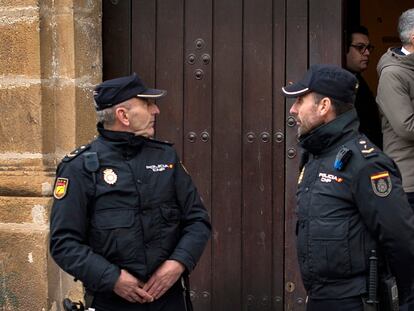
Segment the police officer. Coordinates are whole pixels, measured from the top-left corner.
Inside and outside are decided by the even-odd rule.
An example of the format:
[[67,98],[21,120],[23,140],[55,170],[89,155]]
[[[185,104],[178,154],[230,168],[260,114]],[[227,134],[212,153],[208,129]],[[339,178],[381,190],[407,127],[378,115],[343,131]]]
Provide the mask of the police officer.
[[413,282],[414,258],[414,216],[401,185],[401,176],[394,162],[383,153],[363,135],[359,133],[357,115],[353,105],[357,83],[355,76],[345,70],[333,65],[313,65],[300,81],[281,88],[284,96],[296,99],[289,112],[296,117],[298,129],[299,144],[304,150],[298,182],[297,199],[297,252],[303,282],[308,295],[307,311],[342,310],[363,310],[363,306],[367,307],[368,295],[370,289],[368,285],[371,251],[377,251],[380,269],[384,274],[388,266],[396,278],[400,297],[400,303],[407,307],[407,299],[410,295]]
[[97,311],[149,310],[182,311],[187,310],[182,278],[193,270],[203,251],[210,236],[211,229],[207,212],[193,183],[170,144],[153,140],[155,116],[161,112],[153,100],[165,95],[166,91],[147,88],[137,74],[106,81],[95,88],[94,99],[99,121],[97,127],[99,135],[91,144],[79,148],[64,158],[58,167],[54,191],[54,201],[51,215],[50,252],[57,264],[64,270],[83,282],[87,292],[91,292],[94,298],[92,305]]

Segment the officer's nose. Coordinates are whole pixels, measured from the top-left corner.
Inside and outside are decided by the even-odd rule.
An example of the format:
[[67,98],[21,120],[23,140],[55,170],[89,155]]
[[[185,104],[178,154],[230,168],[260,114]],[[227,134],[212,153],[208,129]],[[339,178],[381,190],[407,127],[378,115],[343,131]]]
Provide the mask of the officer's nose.
[[150,107],[151,111],[151,112],[153,115],[157,115],[160,114],[160,110],[158,106],[154,103],[152,103]]
[[296,100],[291,107],[289,111],[291,113],[289,114],[296,115],[297,115],[297,100]]

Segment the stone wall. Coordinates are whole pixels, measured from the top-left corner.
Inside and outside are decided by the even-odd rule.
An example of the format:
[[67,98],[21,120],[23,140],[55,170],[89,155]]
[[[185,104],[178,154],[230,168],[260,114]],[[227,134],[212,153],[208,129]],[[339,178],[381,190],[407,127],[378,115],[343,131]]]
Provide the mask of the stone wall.
[[80,286],[55,266],[48,253],[48,223],[55,168],[59,159],[78,145],[88,142],[95,133],[95,117],[92,105],[91,90],[101,79],[101,0],[0,0],[0,77],[0,285],[0,310],[60,310],[61,300],[66,295],[79,295]]

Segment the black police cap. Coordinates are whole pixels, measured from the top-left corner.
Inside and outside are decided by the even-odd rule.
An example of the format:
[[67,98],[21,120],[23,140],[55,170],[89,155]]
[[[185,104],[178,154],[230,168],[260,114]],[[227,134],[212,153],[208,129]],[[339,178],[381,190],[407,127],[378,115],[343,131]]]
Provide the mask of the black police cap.
[[358,80],[352,73],[338,66],[322,64],[315,65],[312,65],[301,80],[295,83],[286,86],[281,89],[286,98],[295,98],[311,92],[315,92],[347,103],[353,103],[355,99],[355,94],[358,87]]
[[134,97],[145,98],[159,98],[166,95],[167,91],[157,89],[147,88],[138,75],[135,73],[132,75],[104,81],[96,87],[93,93],[96,109],[98,111],[111,107]]

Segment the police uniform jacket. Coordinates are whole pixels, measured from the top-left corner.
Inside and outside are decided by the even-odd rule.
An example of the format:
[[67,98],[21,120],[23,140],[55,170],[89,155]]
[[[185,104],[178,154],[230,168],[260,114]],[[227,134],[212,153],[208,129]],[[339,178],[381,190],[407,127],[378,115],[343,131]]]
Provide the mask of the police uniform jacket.
[[[297,244],[298,258],[304,285],[310,297],[314,299],[332,299],[356,296],[367,292],[368,260],[372,248],[382,252],[389,263],[391,270],[396,277],[401,297],[407,296],[413,279],[414,245],[414,216],[401,186],[401,177],[396,165],[364,136],[357,131],[359,125],[355,110],[351,110],[339,116],[332,121],[317,128],[300,139],[300,144],[307,156],[299,177],[297,195]],[[349,149],[348,160],[335,167],[335,162],[340,152]]]
[[[191,179],[181,164],[175,151],[170,145],[137,136],[131,133],[108,131],[98,124],[99,137],[88,146],[78,150],[65,158],[58,167],[54,202],[51,215],[50,252],[57,264],[64,270],[81,280],[88,289],[95,292],[108,292],[112,291],[122,269],[126,269],[142,281],[146,281],[161,263],[169,259],[176,260],[182,263],[188,272],[193,270],[209,238],[211,229],[207,212]],[[94,173],[87,166],[87,160],[95,151],[99,161],[99,167]]]

